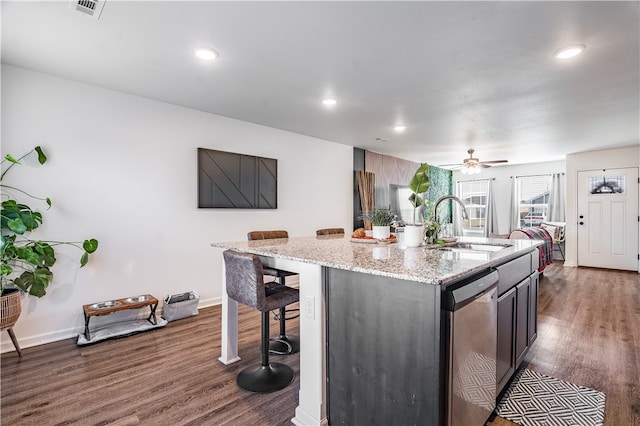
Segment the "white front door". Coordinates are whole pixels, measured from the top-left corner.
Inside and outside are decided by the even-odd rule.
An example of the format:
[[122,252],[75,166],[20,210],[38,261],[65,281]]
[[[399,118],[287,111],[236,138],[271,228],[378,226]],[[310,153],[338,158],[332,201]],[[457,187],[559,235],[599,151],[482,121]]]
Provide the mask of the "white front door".
[[625,270],[638,270],[638,225],[638,168],[613,169],[582,171],[578,172],[578,216],[577,220],[578,256],[578,265]]

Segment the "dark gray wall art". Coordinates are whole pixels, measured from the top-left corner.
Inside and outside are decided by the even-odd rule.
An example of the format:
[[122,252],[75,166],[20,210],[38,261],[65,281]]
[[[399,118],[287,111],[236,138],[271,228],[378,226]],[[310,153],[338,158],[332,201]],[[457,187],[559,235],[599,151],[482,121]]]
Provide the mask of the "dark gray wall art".
[[233,208],[256,209],[277,209],[277,160],[273,159],[214,150],[198,148],[198,208]]

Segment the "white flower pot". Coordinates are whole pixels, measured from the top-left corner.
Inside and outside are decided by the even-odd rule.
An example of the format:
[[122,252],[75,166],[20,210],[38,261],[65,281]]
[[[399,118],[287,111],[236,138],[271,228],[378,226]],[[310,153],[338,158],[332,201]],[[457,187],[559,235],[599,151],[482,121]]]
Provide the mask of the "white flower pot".
[[375,226],[374,224],[373,229],[373,235],[372,233],[373,238],[382,240],[385,239],[389,238],[390,234],[390,226]]
[[423,231],[423,225],[406,225],[404,228],[404,245],[407,247],[418,247],[422,245],[424,236]]

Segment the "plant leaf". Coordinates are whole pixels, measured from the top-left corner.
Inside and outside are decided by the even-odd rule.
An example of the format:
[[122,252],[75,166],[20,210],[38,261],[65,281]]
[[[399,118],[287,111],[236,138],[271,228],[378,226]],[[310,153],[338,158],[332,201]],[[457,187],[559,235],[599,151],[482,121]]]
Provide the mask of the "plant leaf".
[[22,235],[27,231],[27,228],[20,218],[15,218],[17,219],[12,219],[7,221],[7,226],[9,229],[17,234]]
[[50,199],[50,198],[47,197],[46,199],[46,203],[47,203],[49,209],[52,205],[52,203]]
[[409,186],[412,191],[417,194],[421,194],[425,192],[429,189],[430,182],[429,181],[429,166],[426,162],[417,169],[415,173],[410,182]]
[[98,247],[98,241],[95,239],[88,239],[83,242],[83,249],[88,253],[92,253],[96,251]]
[[32,271],[25,271],[19,277],[14,280],[15,284],[24,291],[37,297],[43,297],[46,293],[46,289],[51,281],[52,281],[53,275],[49,269],[45,267],[39,267]]
[[84,252],[81,258],[80,263],[81,267],[85,266],[88,262],[89,254],[86,252]]
[[411,204],[414,208],[420,207],[424,202],[422,198],[423,197],[421,197],[415,193],[413,193],[409,198],[409,200]]
[[10,265],[2,263],[4,264],[0,265],[0,275],[2,276],[6,276],[10,275],[13,271],[13,269]]
[[20,164],[18,160],[17,160],[12,156],[9,154],[8,153],[5,157],[5,159],[15,164]]
[[38,160],[40,164],[44,164],[47,160],[47,158],[42,149],[40,146],[37,146],[33,149],[37,152],[38,156]]

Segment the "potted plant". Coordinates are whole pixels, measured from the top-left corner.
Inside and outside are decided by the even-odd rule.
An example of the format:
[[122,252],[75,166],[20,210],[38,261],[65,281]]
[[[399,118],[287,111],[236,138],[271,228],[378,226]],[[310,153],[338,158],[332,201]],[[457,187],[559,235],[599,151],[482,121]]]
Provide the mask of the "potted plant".
[[390,234],[390,227],[392,223],[396,220],[396,216],[391,209],[382,208],[378,208],[367,214],[363,216],[372,223],[373,228],[373,232],[372,237],[378,239],[385,239],[389,238]]
[[424,231],[423,224],[418,222],[417,217],[417,209],[425,203],[421,195],[428,191],[430,185],[429,178],[429,165],[426,163],[422,163],[415,172],[409,184],[412,193],[408,200],[414,208],[413,217],[413,223],[405,225],[404,236],[405,245],[409,247],[416,247],[422,244],[424,237]]
[[[90,253],[97,251],[98,243],[97,239],[88,239],[81,243],[77,242],[54,241],[31,239],[29,235],[43,223],[43,218],[41,213],[27,205],[17,201],[11,194],[18,194],[45,203],[49,209],[52,204],[50,198],[40,198],[14,186],[6,185],[3,182],[5,175],[24,158],[33,153],[37,154],[39,164],[44,164],[47,158],[41,147],[37,146],[18,159],[8,154],[2,159],[3,170],[0,176],[0,184],[2,199],[0,229],[0,287],[2,291],[0,305],[0,323],[3,329],[12,327],[20,313],[20,291],[39,297],[45,296],[47,288],[54,278],[51,268],[56,262],[55,247],[61,245],[71,245],[83,251],[80,261],[80,267],[87,265]],[[10,304],[4,298],[13,298],[12,309],[3,309]],[[10,310],[12,319],[7,318]]]

